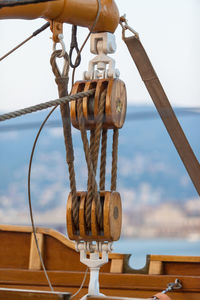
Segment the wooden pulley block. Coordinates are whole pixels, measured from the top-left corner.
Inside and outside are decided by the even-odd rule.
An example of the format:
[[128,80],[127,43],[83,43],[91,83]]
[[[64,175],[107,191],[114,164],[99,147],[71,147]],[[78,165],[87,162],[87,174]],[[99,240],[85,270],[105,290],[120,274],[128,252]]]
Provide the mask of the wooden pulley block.
[[103,210],[103,218],[102,222],[104,228],[100,229],[97,223],[96,212],[96,208],[95,201],[92,202],[91,215],[91,228],[87,229],[85,218],[85,209],[87,193],[85,192],[77,192],[77,196],[79,203],[79,227],[75,226],[72,215],[72,197],[70,193],[69,195],[67,203],[67,228],[69,239],[79,241],[77,240],[90,241],[106,241],[110,242],[118,240],[120,238],[122,221],[122,213],[121,198],[119,193],[115,192],[101,191],[100,196],[101,201]]
[[[95,129],[98,115],[99,111],[99,107],[100,99],[102,93],[105,89],[107,90],[105,103],[104,116],[103,129],[121,129],[125,121],[127,104],[126,88],[124,82],[118,79],[97,79],[99,80],[85,81],[79,81],[75,83],[72,89],[72,95],[81,92],[85,92],[91,89],[96,89],[94,96],[83,98],[83,112],[85,124],[85,128],[89,130]],[[75,128],[79,129],[78,112],[77,105],[77,101],[71,101],[71,119],[72,123]]]

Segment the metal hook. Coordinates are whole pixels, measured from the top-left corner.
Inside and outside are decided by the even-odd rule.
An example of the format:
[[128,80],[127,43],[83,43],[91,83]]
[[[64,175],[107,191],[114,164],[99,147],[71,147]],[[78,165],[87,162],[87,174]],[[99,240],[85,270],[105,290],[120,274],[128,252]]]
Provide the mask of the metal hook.
[[[168,284],[166,289],[160,293],[163,294],[167,294],[169,292],[173,292],[171,291],[177,290],[182,288],[182,284],[180,280],[178,279],[176,279],[175,282],[171,283]],[[157,298],[156,294],[153,298],[153,300],[158,300],[161,298],[158,298],[159,296]]]
[[132,32],[137,39],[139,39],[139,33],[134,30],[133,28],[128,25],[128,22],[126,18],[126,15],[125,15],[121,17],[120,18],[120,24],[122,28],[122,39],[124,40],[126,38],[125,35],[125,31],[128,30]]
[[[62,51],[59,57],[61,58],[62,56],[63,58],[66,52],[65,48],[65,44],[63,40],[64,37],[63,34],[58,34],[59,43],[61,44]],[[56,49],[56,44],[58,43],[54,42],[53,45],[53,51],[57,50]]]

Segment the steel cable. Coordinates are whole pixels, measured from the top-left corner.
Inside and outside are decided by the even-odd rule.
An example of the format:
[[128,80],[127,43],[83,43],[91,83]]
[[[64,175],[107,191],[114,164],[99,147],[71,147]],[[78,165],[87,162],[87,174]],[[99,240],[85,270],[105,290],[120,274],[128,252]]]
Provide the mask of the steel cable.
[[1,58],[0,56],[0,61],[1,61],[14,52],[23,45],[34,37],[38,35],[38,34],[42,32],[50,26],[50,23],[48,22],[47,21],[44,25],[32,33],[32,35],[30,36],[22,42],[8,52],[4,55]]

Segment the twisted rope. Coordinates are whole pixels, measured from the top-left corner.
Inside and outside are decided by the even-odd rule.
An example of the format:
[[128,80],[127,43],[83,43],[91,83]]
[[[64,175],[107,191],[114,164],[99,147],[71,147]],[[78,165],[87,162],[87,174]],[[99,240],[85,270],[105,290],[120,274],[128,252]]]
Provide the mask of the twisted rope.
[[101,95],[100,98],[99,105],[99,109],[97,118],[97,122],[95,130],[94,151],[93,149],[94,170],[95,174],[96,176],[96,172],[98,160],[99,148],[101,135],[102,125],[103,127],[104,114],[105,102],[107,90],[104,90]]
[[[80,228],[79,227],[79,205],[77,197],[76,188],[76,183],[74,165],[74,152],[72,139],[71,126],[70,109],[68,101],[67,103],[62,103],[60,106],[61,115],[62,119],[63,127],[64,139],[66,151],[66,160],[68,165],[69,175],[70,187],[72,198],[72,215],[73,219],[76,229]],[[67,53],[65,53],[64,58],[64,67],[61,75],[59,68],[56,63],[56,58],[60,57],[61,50],[53,51],[50,61],[52,68],[52,70],[55,76],[55,80],[58,87],[59,97],[68,96],[68,85],[69,79],[68,75],[69,71],[69,57]]]
[[[92,158],[94,177],[95,182],[96,184],[95,176],[96,178],[96,173],[98,161],[99,148],[100,144],[101,133],[103,122],[104,116],[104,112],[106,95],[107,91],[105,90],[104,90],[100,97],[99,105],[99,109],[97,118],[95,131],[92,130],[91,133],[90,154]],[[98,217],[99,211],[100,208],[102,210],[99,193],[96,194],[96,191],[94,190],[93,179],[89,175],[88,180],[88,193],[86,201],[86,218],[91,219],[91,207],[94,195],[95,195],[95,202],[98,203],[98,207],[96,204],[96,214]],[[101,229],[103,225],[103,219],[101,216],[101,221],[99,218],[98,223],[100,227]]]
[[79,128],[81,132],[81,136],[83,143],[85,157],[88,169],[88,178],[90,178],[91,182],[90,186],[89,186],[87,195],[86,204],[86,221],[87,229],[90,230],[91,228],[91,210],[92,202],[93,198],[95,200],[97,216],[97,221],[99,225],[99,227],[102,221],[102,209],[99,196],[98,197],[97,184],[95,178],[95,176],[93,166],[89,145],[87,137],[87,133],[85,127],[85,123],[83,113],[82,104],[82,100],[81,100],[79,101],[78,102],[78,112]]
[[114,129],[113,132],[113,139],[112,156],[112,163],[111,186],[111,191],[116,191],[117,181],[117,170],[118,154],[118,143],[119,131],[118,129]]
[[101,191],[105,190],[105,183],[106,167],[106,163],[107,141],[107,129],[103,129],[102,133],[102,137],[101,152],[101,156],[100,173],[100,185],[99,183],[100,189]]
[[24,115],[39,111],[55,106],[60,105],[60,104],[70,102],[74,100],[78,100],[81,98],[92,96],[95,92],[95,89],[91,89],[90,91],[84,92],[77,93],[77,94],[64,97],[46,102],[33,106],[32,106],[22,109],[8,113],[0,115],[0,122],[3,121],[14,118]]
[[[90,153],[92,161],[93,166],[94,168],[94,159],[93,161],[94,155],[93,156],[94,151],[94,147],[95,135],[95,130],[92,129],[90,132]],[[91,179],[92,178],[88,177],[87,187],[87,191],[89,187],[92,183],[91,184]]]
[[[95,135],[95,130],[92,129],[90,132],[90,151],[92,159],[92,161],[94,157],[94,149]],[[93,165],[94,165],[94,161],[93,161]]]

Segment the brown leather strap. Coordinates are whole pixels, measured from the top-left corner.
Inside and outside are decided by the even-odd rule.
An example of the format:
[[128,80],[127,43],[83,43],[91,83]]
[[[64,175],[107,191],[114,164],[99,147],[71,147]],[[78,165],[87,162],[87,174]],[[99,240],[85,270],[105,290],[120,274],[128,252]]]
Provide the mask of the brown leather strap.
[[161,118],[171,138],[187,171],[199,195],[200,195],[200,165],[185,135],[180,125],[172,108],[163,88],[151,63],[139,39],[133,36],[124,39],[130,53],[136,65],[141,76]]

